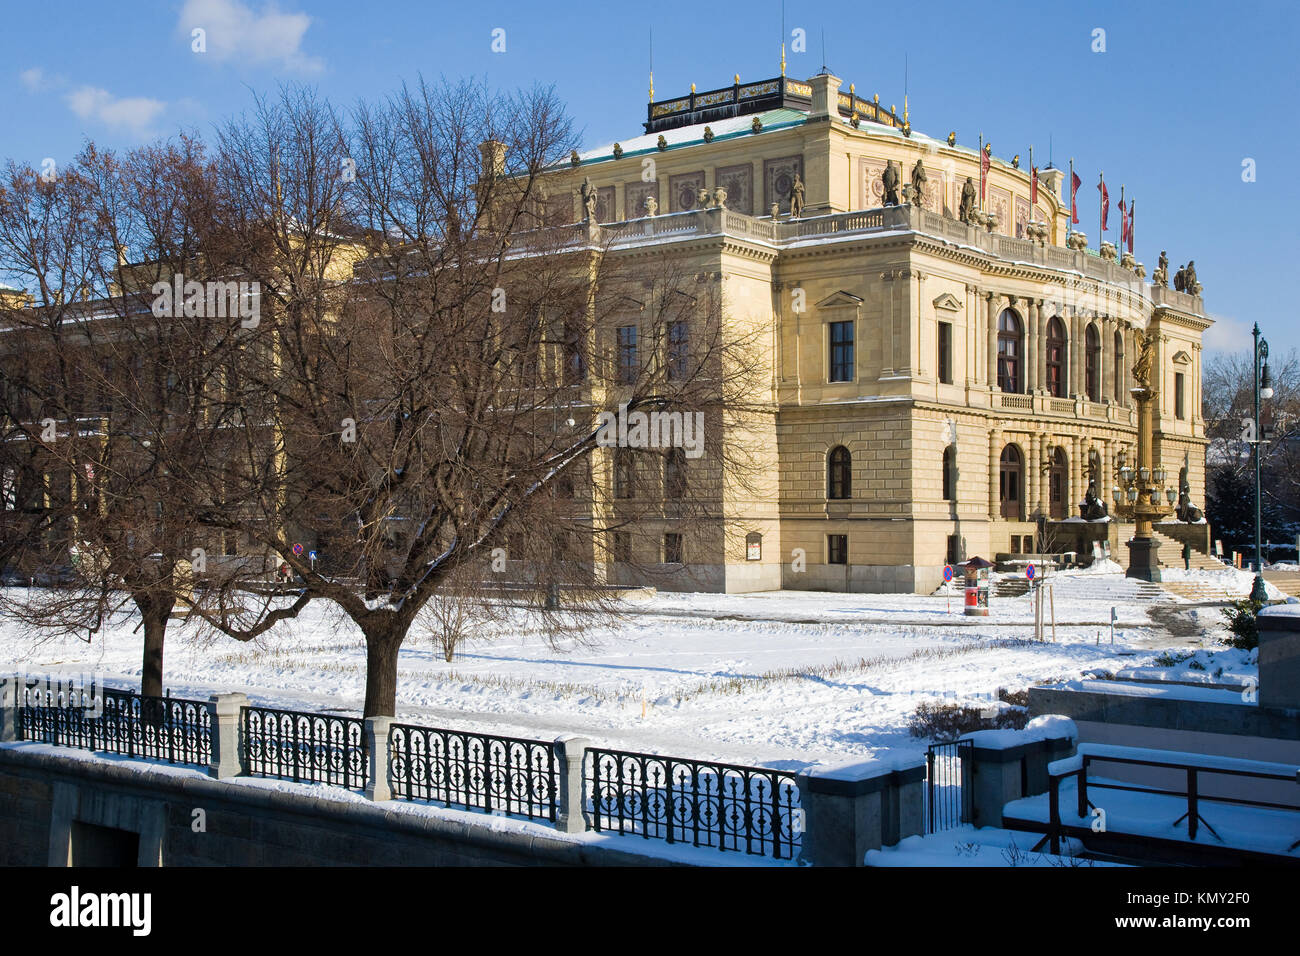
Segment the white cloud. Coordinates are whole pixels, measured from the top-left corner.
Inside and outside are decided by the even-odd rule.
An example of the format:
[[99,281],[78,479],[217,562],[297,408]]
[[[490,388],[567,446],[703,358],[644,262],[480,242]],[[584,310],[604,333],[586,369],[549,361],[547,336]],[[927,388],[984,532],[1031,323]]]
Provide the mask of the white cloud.
[[142,134],[149,125],[165,108],[165,103],[155,99],[143,97],[116,97],[104,89],[88,86],[81,86],[67,95],[66,100],[71,110],[83,119],[93,119],[112,127],[126,128]]
[[19,74],[21,82],[29,91],[36,92],[43,88],[45,81],[45,77],[43,69],[35,67],[23,71]]
[[193,55],[210,57],[219,62],[230,60],[257,64],[266,63],[277,64],[288,70],[304,73],[317,72],[324,68],[321,58],[306,55],[301,48],[304,36],[311,23],[311,17],[302,13],[281,13],[272,1],[258,12],[238,0],[187,0],[181,10],[176,30],[190,43],[195,28],[205,30],[206,53]]

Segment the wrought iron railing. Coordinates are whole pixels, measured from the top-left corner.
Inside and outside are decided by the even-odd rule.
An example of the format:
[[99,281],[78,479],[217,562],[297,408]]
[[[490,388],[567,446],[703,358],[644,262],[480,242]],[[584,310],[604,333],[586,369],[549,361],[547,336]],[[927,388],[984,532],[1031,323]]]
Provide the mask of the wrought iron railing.
[[181,764],[208,765],[211,754],[211,718],[207,702],[170,697],[145,697],[126,690],[80,686],[24,685],[18,719],[20,739]]
[[973,743],[969,739],[933,744],[927,750],[926,825],[928,834],[954,828],[970,820],[973,795],[968,784],[972,767],[971,756]]
[[365,789],[368,772],[368,758],[363,719],[250,706],[242,709],[242,733],[246,770],[251,774],[295,781],[328,783],[351,789]]
[[559,783],[559,767],[554,743],[400,724],[393,724],[389,730],[389,781],[395,799],[437,801],[449,806],[551,820],[556,820]]
[[801,846],[803,823],[798,790],[794,775],[774,770],[594,748],[587,751],[584,773],[593,830],[638,834],[644,837],[790,860]]

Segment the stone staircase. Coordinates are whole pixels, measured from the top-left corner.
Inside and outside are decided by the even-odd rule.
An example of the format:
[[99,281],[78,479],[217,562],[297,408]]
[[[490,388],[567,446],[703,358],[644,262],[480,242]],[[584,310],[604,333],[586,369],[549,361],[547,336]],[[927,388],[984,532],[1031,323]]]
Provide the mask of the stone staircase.
[[1263,575],[1266,581],[1272,584],[1290,596],[1300,597],[1300,572],[1265,571]]

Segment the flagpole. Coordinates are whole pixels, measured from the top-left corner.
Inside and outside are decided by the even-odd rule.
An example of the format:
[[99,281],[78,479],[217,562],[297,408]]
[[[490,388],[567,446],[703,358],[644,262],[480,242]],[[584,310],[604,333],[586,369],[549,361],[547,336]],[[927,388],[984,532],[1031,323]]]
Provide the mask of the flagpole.
[[1073,157],[1069,159],[1070,167],[1070,178],[1068,183],[1070,194],[1070,213],[1067,222],[1067,239],[1072,233],[1072,227],[1074,216],[1075,201],[1074,176]]
[[1125,211],[1121,213],[1121,240],[1119,246],[1120,259],[1122,257],[1124,244],[1125,220],[1127,217],[1127,208],[1125,204],[1125,184],[1121,183],[1121,206]]

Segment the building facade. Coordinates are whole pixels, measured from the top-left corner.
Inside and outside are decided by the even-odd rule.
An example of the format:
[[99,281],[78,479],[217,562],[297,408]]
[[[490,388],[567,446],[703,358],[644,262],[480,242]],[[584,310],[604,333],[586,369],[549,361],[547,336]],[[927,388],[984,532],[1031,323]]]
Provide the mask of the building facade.
[[[1204,429],[1201,414],[1201,338],[1209,326],[1198,285],[1183,293],[1146,280],[1146,268],[1107,242],[1094,251],[1071,224],[1065,172],[1050,167],[1037,174],[991,155],[982,197],[980,151],[913,131],[908,120],[823,73],[804,83],[783,77],[650,104],[644,134],[577,155],[547,183],[546,214],[554,224],[588,220],[588,230],[618,256],[682,256],[720,285],[726,321],[735,332],[762,335],[772,414],[747,435],[769,454],[761,486],[723,490],[722,531],[677,529],[666,518],[662,559],[682,573],[655,580],[660,586],[733,591],[779,588],[930,592],[942,581],[943,565],[971,557],[1080,550],[1093,540],[1122,545],[1132,531],[1112,520],[1082,522],[1081,507],[1090,491],[1109,504],[1119,457],[1134,458],[1137,418],[1131,394],[1137,330],[1156,336],[1152,380],[1158,390],[1154,454],[1175,489],[1184,481],[1193,501],[1204,502]],[[1184,538],[1206,542],[1209,531],[1192,529]]]

